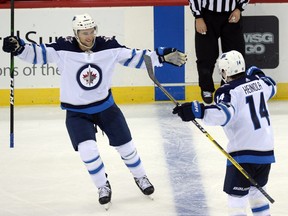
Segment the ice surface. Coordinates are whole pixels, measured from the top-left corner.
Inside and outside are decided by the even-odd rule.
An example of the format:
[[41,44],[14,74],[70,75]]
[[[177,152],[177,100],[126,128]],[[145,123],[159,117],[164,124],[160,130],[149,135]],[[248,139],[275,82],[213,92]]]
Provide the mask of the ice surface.
[[[98,146],[108,174],[112,189],[112,205],[108,212],[98,204],[98,194],[77,152],[74,152],[65,127],[65,112],[57,106],[47,106],[15,107],[15,145],[13,149],[9,148],[9,107],[0,107],[0,216],[7,216],[114,216],[207,216],[226,216],[226,195],[222,190],[225,168],[226,158],[193,123],[185,123],[172,114],[173,104],[169,102],[140,105],[119,105],[127,119],[135,143],[149,178],[156,188],[153,201],[144,196],[137,187],[130,173],[115,150],[108,145],[107,137],[100,132],[97,134]],[[275,199],[275,203],[271,205],[272,216],[288,216],[287,198],[288,188],[288,144],[288,102],[270,101],[271,121],[274,127],[276,163],[272,167],[268,189],[268,193]],[[218,143],[225,147],[226,139],[221,127],[210,127],[202,125]]]

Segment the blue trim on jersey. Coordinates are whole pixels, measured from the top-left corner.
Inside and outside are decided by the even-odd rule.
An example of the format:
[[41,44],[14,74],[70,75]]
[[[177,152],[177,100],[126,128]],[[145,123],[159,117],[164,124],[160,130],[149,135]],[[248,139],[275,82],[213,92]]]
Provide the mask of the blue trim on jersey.
[[105,99],[105,101],[99,104],[91,105],[91,107],[90,108],[88,104],[88,106],[84,108],[80,108],[84,106],[72,106],[74,105],[67,106],[67,104],[61,103],[61,108],[64,110],[68,110],[76,112],[84,113],[89,114],[93,114],[101,112],[104,110],[108,109],[110,107],[115,103],[113,97],[111,93],[108,99]]
[[47,56],[46,49],[44,45],[45,44],[40,44],[41,49],[42,49],[43,63],[43,64],[47,64]]
[[[240,156],[232,157],[239,163],[244,163],[261,164],[268,164],[273,163],[275,162],[275,158],[274,155],[266,156],[247,155],[244,155]],[[227,162],[227,166],[229,166],[233,165],[228,159]]]
[[138,64],[137,63],[136,68],[140,68],[144,60],[144,55],[146,54],[147,50],[143,50],[143,52]]
[[255,208],[253,208],[251,209],[253,213],[260,212],[267,210],[270,208],[269,205],[269,204],[266,205],[261,207]]
[[158,47],[157,49],[158,55],[163,56],[164,54],[164,49],[167,47]]
[[276,83],[275,82],[272,78],[268,77],[261,77],[261,78],[268,86],[272,86],[271,94],[270,95],[269,99],[271,99],[275,94],[276,93],[275,88]]
[[91,170],[88,170],[89,174],[92,175],[98,173],[104,166],[104,165],[102,162],[101,165],[97,168],[93,170],[89,171]]
[[130,59],[127,60],[124,64],[124,66],[128,66],[129,64],[132,60],[136,54],[136,50],[134,48],[132,51],[132,55]]
[[216,105],[218,106],[222,109],[220,110],[223,110],[226,116],[226,120],[224,124],[220,126],[224,126],[230,121],[231,117],[231,114],[228,108],[223,104],[220,103]]
[[271,94],[269,98],[270,100],[275,94],[275,87],[273,85],[272,88]]
[[34,55],[33,64],[37,64],[37,57],[36,48],[36,44],[32,43],[33,51],[34,51]]
[[140,157],[135,163],[131,164],[126,164],[127,167],[132,168],[130,167],[135,167],[139,166],[139,165],[141,162]]

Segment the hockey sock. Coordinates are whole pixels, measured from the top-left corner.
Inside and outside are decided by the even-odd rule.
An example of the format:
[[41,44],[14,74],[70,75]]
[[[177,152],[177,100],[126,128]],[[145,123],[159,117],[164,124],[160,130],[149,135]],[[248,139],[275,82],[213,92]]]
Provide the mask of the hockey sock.
[[[249,191],[249,199],[250,205],[253,215],[254,216],[269,216],[270,214],[270,209],[268,201],[265,197],[256,187],[252,186]],[[263,188],[265,191],[265,186]]]
[[228,210],[229,216],[247,216],[246,209],[248,205],[248,195],[242,196],[241,197],[239,196],[228,195]]
[[78,150],[80,154],[80,156],[86,167],[93,181],[97,188],[99,188],[105,185],[107,181],[107,178],[106,178],[104,165],[99,153],[96,143],[94,140],[86,140],[88,141],[81,142],[78,146]]
[[135,178],[139,178],[145,176],[146,174],[140,158],[140,156],[139,156],[132,140],[131,141],[123,145],[116,147],[116,148],[120,155],[122,159],[132,174]]

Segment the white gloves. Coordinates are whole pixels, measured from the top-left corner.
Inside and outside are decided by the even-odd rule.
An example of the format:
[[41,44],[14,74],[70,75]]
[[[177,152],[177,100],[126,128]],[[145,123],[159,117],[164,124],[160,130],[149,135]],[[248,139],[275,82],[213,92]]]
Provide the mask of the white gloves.
[[181,66],[186,63],[187,59],[187,55],[186,54],[181,52],[175,48],[172,48],[160,47],[156,49],[156,53],[158,54],[160,63],[166,62],[176,66]]

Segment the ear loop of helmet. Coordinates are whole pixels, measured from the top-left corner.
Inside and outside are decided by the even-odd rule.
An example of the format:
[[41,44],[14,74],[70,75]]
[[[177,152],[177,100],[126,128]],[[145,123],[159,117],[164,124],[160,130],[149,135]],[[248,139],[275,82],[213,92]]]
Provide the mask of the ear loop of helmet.
[[[221,69],[221,78],[225,84],[226,82],[227,84],[227,76],[225,70],[223,69]],[[222,75],[224,75],[224,71],[225,72],[226,78]]]

